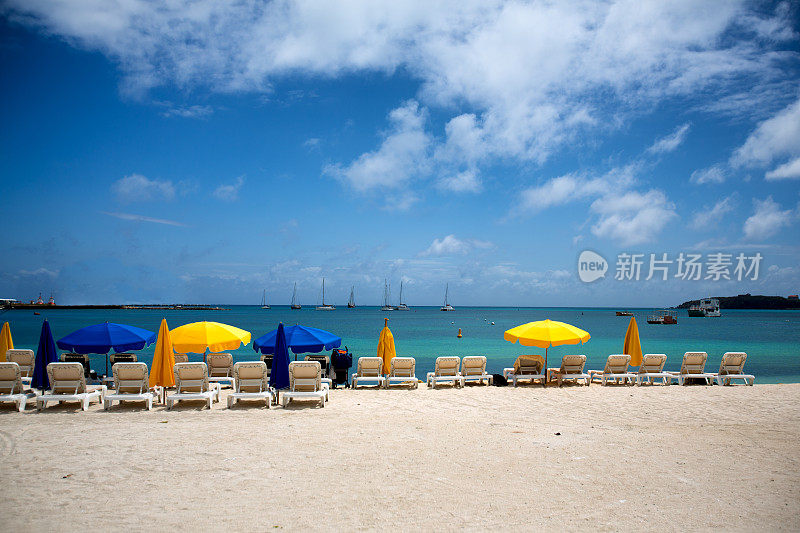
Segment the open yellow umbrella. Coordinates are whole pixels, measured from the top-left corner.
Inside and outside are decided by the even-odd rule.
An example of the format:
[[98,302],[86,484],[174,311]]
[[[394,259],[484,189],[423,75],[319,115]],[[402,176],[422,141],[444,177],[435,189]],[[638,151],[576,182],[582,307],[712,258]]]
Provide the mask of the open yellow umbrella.
[[576,327],[566,323],[546,319],[542,321],[531,322],[515,327],[504,332],[504,339],[513,343],[518,341],[522,346],[533,346],[545,349],[545,368],[547,368],[547,350],[550,346],[569,345],[577,344],[588,341],[590,337],[589,333]]
[[166,319],[162,319],[157,340],[156,346],[149,377],[149,386],[171,387],[175,386],[173,368],[175,363],[173,349],[170,332],[168,328]]
[[390,370],[391,359],[395,357],[396,353],[393,335],[388,326],[388,318],[385,318],[385,325],[380,334],[377,350],[377,356],[383,359],[383,373],[388,374]]
[[247,345],[251,339],[250,332],[228,325],[220,323],[203,321],[187,324],[173,329],[170,333],[174,349],[178,352],[203,353],[208,349],[213,352],[238,349],[242,344]]
[[5,322],[2,327],[2,329],[0,332],[0,362],[6,362],[6,354],[7,350],[14,349],[13,341],[11,335],[9,323]]
[[623,353],[631,356],[630,365],[633,366],[640,366],[642,362],[642,352],[638,329],[638,327],[634,317],[632,316],[625,336]]

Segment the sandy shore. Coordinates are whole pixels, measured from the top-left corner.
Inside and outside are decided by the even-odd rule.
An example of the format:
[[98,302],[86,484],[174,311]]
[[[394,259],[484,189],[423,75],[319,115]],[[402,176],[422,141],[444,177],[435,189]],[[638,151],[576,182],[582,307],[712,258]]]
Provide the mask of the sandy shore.
[[109,413],[94,404],[88,413],[64,404],[42,412],[19,414],[9,405],[0,410],[0,482],[4,486],[0,528],[4,531],[103,529],[118,531],[157,527],[163,530],[243,530],[377,529],[402,526],[417,529],[709,529],[798,529],[800,525],[800,384],[745,387],[606,387],[524,388],[468,387],[463,390],[336,390],[324,409],[306,404],[268,410],[246,404],[228,412],[223,401],[208,412],[193,404],[148,412],[136,406],[116,407]]

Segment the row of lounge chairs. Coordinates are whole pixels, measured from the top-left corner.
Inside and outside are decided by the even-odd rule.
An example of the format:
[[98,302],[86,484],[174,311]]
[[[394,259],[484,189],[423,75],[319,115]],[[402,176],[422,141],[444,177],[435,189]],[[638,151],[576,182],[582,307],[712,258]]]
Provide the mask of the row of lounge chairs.
[[[393,385],[409,385],[417,389],[419,382],[415,373],[415,359],[410,357],[395,357],[391,359],[389,371],[384,377],[382,357],[362,357],[358,360],[356,372],[352,374],[352,388],[369,385],[388,388]],[[438,383],[450,383],[455,386],[463,386],[468,381],[491,384],[493,380],[493,375],[486,373],[486,356],[467,356],[462,359],[454,356],[436,358],[434,372],[427,372],[426,381],[428,387],[435,388]]]

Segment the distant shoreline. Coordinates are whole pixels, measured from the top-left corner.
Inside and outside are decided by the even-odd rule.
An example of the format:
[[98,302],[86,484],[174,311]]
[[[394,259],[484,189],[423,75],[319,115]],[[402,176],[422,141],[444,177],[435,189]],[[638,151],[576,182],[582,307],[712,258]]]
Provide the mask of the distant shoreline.
[[230,308],[208,305],[173,304],[131,305],[116,304],[86,305],[61,305],[18,303],[12,303],[3,307],[7,309],[36,310],[61,309],[70,309],[74,310],[83,309],[91,309],[95,310],[100,309],[149,310],[190,310],[194,311],[205,310],[230,310]]

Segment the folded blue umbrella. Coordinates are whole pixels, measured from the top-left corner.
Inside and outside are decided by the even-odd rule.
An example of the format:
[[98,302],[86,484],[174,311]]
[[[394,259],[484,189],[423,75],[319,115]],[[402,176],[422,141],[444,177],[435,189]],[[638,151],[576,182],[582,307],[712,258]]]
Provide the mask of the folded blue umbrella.
[[[329,332],[316,328],[296,325],[283,328],[285,332],[286,344],[295,354],[302,353],[316,353],[325,350],[329,350],[340,347],[342,342],[341,338]],[[260,337],[253,342],[253,349],[257,352],[264,354],[271,354],[276,353],[275,350],[278,330],[274,330]],[[282,328],[282,323],[278,328]]]
[[157,333],[129,325],[104,322],[106,323],[89,326],[75,331],[57,341],[58,348],[82,354],[106,354],[113,349],[116,353],[132,350],[140,350],[156,341]]
[[288,388],[290,384],[289,371],[290,358],[288,351],[287,342],[284,325],[280,322],[276,333],[276,342],[274,348],[274,355],[270,371],[269,384],[274,389],[279,390]]
[[52,362],[57,362],[58,358],[54,341],[48,321],[45,319],[43,322],[39,343],[37,350],[31,386],[38,389],[45,390],[49,389],[50,385],[46,370],[47,365]]

